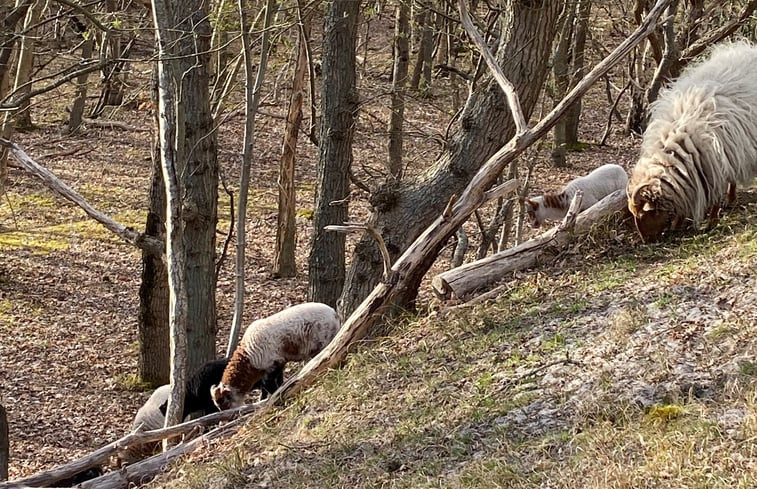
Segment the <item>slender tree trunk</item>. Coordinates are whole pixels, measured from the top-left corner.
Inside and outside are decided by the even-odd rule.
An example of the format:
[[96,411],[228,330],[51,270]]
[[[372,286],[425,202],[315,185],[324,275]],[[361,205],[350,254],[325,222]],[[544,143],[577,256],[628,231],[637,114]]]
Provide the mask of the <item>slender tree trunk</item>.
[[[34,48],[36,37],[34,30],[30,30],[31,26],[35,25],[39,20],[44,4],[43,0],[39,0],[28,10],[23,30],[27,31],[22,37],[17,71],[14,85],[14,89],[20,94],[29,93],[32,87],[29,83],[33,66],[34,54]],[[15,127],[20,130],[30,130],[33,126],[31,116],[30,101],[26,100],[20,104],[15,116]]]
[[187,311],[188,305],[186,271],[187,252],[184,243],[184,207],[181,177],[184,155],[183,141],[185,134],[185,108],[181,90],[184,73],[178,45],[180,40],[178,16],[185,12],[174,12],[164,0],[153,0],[152,5],[159,56],[158,64],[159,120],[160,160],[166,196],[166,256],[168,275],[170,344],[171,348],[171,367],[170,378],[172,387],[165,415],[166,426],[177,424],[181,421],[185,388],[187,349]]
[[[561,18],[560,31],[553,57],[552,70],[554,82],[552,93],[553,105],[562,99],[569,89],[570,77],[570,48],[576,11],[576,0],[568,0]],[[564,116],[553,128],[553,146],[551,156],[553,167],[566,167],[567,130],[568,131],[566,119]]]
[[298,8],[301,20],[296,51],[295,69],[292,78],[292,88],[280,163],[278,183],[278,211],[276,245],[272,272],[275,277],[292,277],[296,275],[296,263],[295,258],[296,240],[295,229],[296,199],[294,182],[295,178],[295,165],[298,137],[303,116],[303,103],[305,92],[305,77],[308,71],[307,40],[310,34],[313,9],[309,8],[307,12],[303,12],[301,1]]
[[342,291],[345,277],[345,236],[340,233],[325,232],[324,227],[328,225],[341,224],[347,220],[347,198],[349,194],[349,172],[352,160],[352,142],[357,104],[355,68],[355,55],[358,19],[361,2],[356,0],[335,0],[329,3],[324,26],[322,100],[322,126],[319,148],[319,160],[317,169],[316,198],[313,241],[309,258],[309,300],[326,303],[334,307]]
[[[84,73],[78,77],[76,82],[77,88],[77,94],[72,106],[69,119],[68,130],[71,133],[77,131],[81,124],[87,97],[87,85],[88,73]],[[94,38],[90,37],[82,42],[82,60],[85,61],[91,59],[94,43]]]
[[[432,13],[428,7],[423,6],[421,11],[416,17],[416,29],[420,31],[420,39],[416,61],[410,81],[410,86],[413,90],[426,89],[430,87],[430,78],[433,48]],[[420,85],[423,79],[425,85]]]
[[[591,6],[591,0],[580,0],[576,12],[572,51],[572,68],[570,76],[570,88],[572,89],[582,78],[585,74],[586,70],[585,63],[585,49]],[[582,106],[582,99],[578,99],[568,110],[564,118],[566,122],[566,143],[569,145],[575,145],[579,142],[578,131]]]
[[[460,118],[460,124],[448,141],[448,149],[426,174],[416,179],[408,179],[394,189],[387,189],[393,197],[382,202],[371,216],[370,221],[382,234],[393,259],[397,258],[428,225],[441,214],[452,194],[459,194],[484,161],[514,134],[514,125],[502,91],[495,81],[488,79],[481,82],[470,96]],[[546,75],[556,29],[556,20],[563,3],[561,0],[543,0],[539,1],[511,0],[506,3],[499,30],[503,33],[497,53],[497,58],[505,74],[514,85],[519,96],[526,119],[535,106]],[[340,302],[340,310],[345,318],[367,295],[381,278],[382,260],[377,247],[369,236],[363,236],[357,244]],[[398,296],[397,303],[404,306],[414,300],[418,284],[413,284]],[[429,256],[432,262],[436,256]]]
[[394,43],[393,55],[394,59],[392,86],[391,111],[389,129],[389,160],[388,169],[391,176],[397,181],[401,180],[403,171],[403,128],[405,101],[405,93],[407,82],[409,58],[409,27],[410,7],[407,0],[398,0],[396,8]]
[[261,52],[254,83],[252,79],[253,66],[246,11],[243,0],[239,0],[238,4],[241,22],[243,51],[245,70],[245,110],[246,114],[242,168],[240,179],[240,194],[237,213],[238,219],[235,270],[235,306],[230,336],[226,353],[227,358],[231,356],[236,348],[242,323],[244,303],[244,289],[246,250],[246,215],[254,139],[254,130],[255,116],[259,103],[261,87],[265,76],[270,45],[270,30],[276,7],[276,0],[266,0],[264,27],[261,45]]

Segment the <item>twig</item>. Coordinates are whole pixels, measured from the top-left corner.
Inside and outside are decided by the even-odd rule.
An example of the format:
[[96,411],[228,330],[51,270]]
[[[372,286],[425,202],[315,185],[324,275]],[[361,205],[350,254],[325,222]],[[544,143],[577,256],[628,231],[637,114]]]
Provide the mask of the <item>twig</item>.
[[493,391],[485,397],[491,397],[500,393],[509,387],[537,374],[547,369],[557,365],[574,365],[584,367],[583,363],[570,358],[566,351],[566,357],[563,359],[553,361],[542,365],[511,379],[507,379]]
[[391,258],[386,245],[379,231],[370,223],[365,223],[347,222],[342,225],[333,225],[325,226],[324,230],[329,231],[346,233],[348,232],[363,231],[367,231],[376,241],[382,254],[384,271],[384,281],[388,281],[391,275]]
[[614,102],[609,113],[607,122],[604,133],[599,143],[599,146],[603,146],[605,145],[611,129],[613,115],[617,111],[617,107],[619,102],[623,95],[631,85],[633,81],[629,80],[620,92]]
[[495,58],[489,50],[484,40],[479,33],[472,21],[465,4],[465,0],[458,0],[458,6],[462,23],[471,38],[481,54],[496,80],[505,93],[516,127],[516,135],[524,132],[528,129],[521,105],[514,86],[505,76]]
[[112,129],[120,129],[125,131],[142,132],[149,132],[150,128],[145,127],[143,128],[130,125],[124,122],[118,121],[108,120],[94,119],[85,117],[81,119],[88,124],[94,126]]

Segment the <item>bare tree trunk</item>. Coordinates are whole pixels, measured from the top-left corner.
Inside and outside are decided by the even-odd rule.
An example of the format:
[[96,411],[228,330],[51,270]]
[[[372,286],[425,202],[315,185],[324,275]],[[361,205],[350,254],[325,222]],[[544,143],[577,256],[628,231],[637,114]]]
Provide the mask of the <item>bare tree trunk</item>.
[[[72,106],[69,119],[68,130],[71,133],[77,131],[81,124],[87,97],[87,85],[88,73],[84,73],[78,77],[76,82],[77,88],[77,94]],[[94,43],[94,37],[89,37],[82,42],[82,60],[85,61],[91,59]]]
[[2,404],[0,404],[0,481],[7,480],[8,476],[9,456],[9,429],[6,410]]
[[[168,316],[169,304],[168,278],[166,264],[162,258],[143,250],[142,255],[142,270],[139,294],[140,299],[139,316],[139,357],[138,366],[140,379],[156,387],[170,382],[170,337]],[[145,234],[165,241],[165,224],[166,194],[163,183],[160,154],[160,142],[156,139],[150,188],[148,210],[145,228]],[[154,107],[158,107],[156,98]]]
[[[417,52],[417,56],[410,82],[410,87],[414,90],[424,90],[430,87],[430,78],[433,49],[433,34],[432,27],[433,23],[431,10],[424,5],[421,12],[416,17],[416,27],[420,32],[420,42]],[[421,86],[421,80],[425,82]]]
[[328,304],[335,307],[343,288],[345,273],[345,237],[340,233],[333,233],[323,230],[326,225],[342,225],[347,219],[347,199],[349,195],[349,173],[352,161],[352,142],[358,98],[356,92],[355,67],[355,54],[360,0],[335,0],[330,2],[324,25],[323,66],[322,125],[317,174],[313,240],[309,260],[309,287],[308,296],[311,300]]
[[[588,23],[591,10],[591,0],[578,0],[578,5],[575,18],[572,45],[572,67],[570,75],[570,84],[569,88],[573,88],[583,77],[585,73],[585,49],[588,27]],[[575,145],[579,142],[578,131],[582,106],[582,99],[579,98],[568,110],[564,118],[566,125],[565,137],[568,145]]]
[[245,111],[246,115],[243,146],[243,154],[242,169],[240,177],[240,195],[238,200],[237,219],[238,225],[237,230],[235,272],[235,304],[231,330],[226,355],[230,358],[236,348],[243,318],[244,300],[244,288],[246,249],[246,215],[254,139],[254,123],[260,97],[260,90],[265,76],[270,44],[270,29],[276,6],[276,0],[266,0],[264,28],[263,33],[260,58],[254,82],[252,80],[253,67],[246,11],[244,0],[238,0],[242,35],[243,53],[245,69]]
[[397,0],[393,51],[394,61],[392,84],[391,109],[389,128],[389,156],[388,169],[391,176],[397,181],[402,180],[403,166],[403,128],[405,101],[405,91],[407,83],[409,56],[409,44],[408,40],[410,32],[409,27],[410,7],[407,0]]
[[185,107],[182,102],[181,81],[184,74],[181,61],[177,56],[179,38],[177,16],[185,13],[179,10],[174,17],[171,7],[162,0],[153,0],[152,5],[159,55],[158,70],[160,159],[166,195],[166,257],[168,274],[170,343],[171,347],[171,367],[170,378],[172,387],[165,416],[166,426],[178,424],[182,418],[187,358],[187,313],[188,303],[186,277],[186,250],[184,245],[183,192],[180,178],[184,149],[182,144],[185,134]]
[[[394,260],[440,214],[447,204],[451,195],[460,193],[483,162],[514,134],[515,126],[501,90],[492,78],[479,83],[469,98],[460,118],[460,125],[449,139],[447,151],[427,173],[420,178],[403,181],[401,185],[386,189],[393,197],[379,204],[370,219],[371,224],[382,231],[385,242]],[[510,0],[506,7],[508,14],[501,17],[503,35],[498,48],[497,59],[509,80],[514,84],[527,119],[535,106],[546,75],[556,29],[555,24],[563,2],[559,0],[544,0],[537,2],[521,0]],[[380,279],[382,267],[382,258],[377,247],[369,236],[363,236],[357,244],[341,300],[340,312],[346,317],[371,291]],[[405,306],[414,300],[417,288],[412,286],[398,296],[399,305]]]
[[295,163],[297,151],[297,143],[301,124],[303,117],[303,103],[305,92],[305,77],[308,71],[307,40],[310,35],[312,16],[314,11],[311,7],[304,13],[302,2],[298,2],[298,12],[301,20],[296,51],[295,68],[292,77],[292,87],[280,162],[278,185],[278,210],[276,246],[273,262],[272,274],[276,277],[292,277],[297,274],[295,256],[296,240],[295,229],[296,199],[294,182],[295,178]]
[[[25,33],[22,38],[19,53],[18,67],[14,85],[14,91],[18,91],[20,95],[31,91],[30,79],[33,65],[34,55],[34,48],[36,37],[35,32],[30,28],[38,22],[44,5],[44,1],[39,0],[28,10],[24,26]],[[33,126],[31,116],[30,101],[26,100],[20,104],[15,116],[15,127],[20,130],[30,130]]]

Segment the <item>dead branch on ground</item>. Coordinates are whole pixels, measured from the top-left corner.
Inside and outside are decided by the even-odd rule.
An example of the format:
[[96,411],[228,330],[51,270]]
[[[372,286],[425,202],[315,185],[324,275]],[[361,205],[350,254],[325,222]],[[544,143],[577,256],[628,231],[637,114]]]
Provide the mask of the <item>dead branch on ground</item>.
[[101,224],[107,229],[134,246],[158,256],[163,256],[165,247],[162,241],[139,232],[114,220],[109,216],[93,207],[78,193],[59,179],[51,172],[35,161],[15,143],[0,137],[0,145],[7,147],[11,153],[24,170],[39,179],[50,189],[64,198],[72,202],[84,210],[86,214]]

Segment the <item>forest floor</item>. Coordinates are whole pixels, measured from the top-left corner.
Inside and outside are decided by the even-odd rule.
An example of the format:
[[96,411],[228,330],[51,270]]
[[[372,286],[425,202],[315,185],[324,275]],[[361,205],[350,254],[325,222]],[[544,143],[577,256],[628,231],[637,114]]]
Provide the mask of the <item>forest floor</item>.
[[[225,441],[157,480],[154,485],[217,487],[578,487],[574,481],[585,480],[583,487],[750,487],[757,483],[755,384],[757,371],[757,187],[741,191],[736,205],[712,233],[679,236],[659,245],[641,245],[628,221],[620,220],[579,241],[555,262],[516,276],[493,302],[467,307],[440,306],[423,283],[418,316],[391,325],[387,334],[361,347],[342,369],[329,372],[318,385],[261,424],[253,423],[231,443]],[[0,204],[0,402],[8,409],[11,434],[10,479],[30,475],[88,453],[126,434],[138,407],[150,396],[135,384],[140,254],[18,169],[11,167],[9,187]],[[100,209],[126,225],[143,229],[150,173],[151,132],[85,126],[77,135],[64,135],[65,113],[38,109],[34,114],[37,129],[13,137],[27,152]],[[303,137],[298,145],[298,277],[274,280],[270,275],[275,240],[277,167],[284,121],[263,114],[256,145],[248,228],[245,323],[306,300],[307,260],[317,150]],[[569,154],[568,168],[550,168],[547,144],[531,149],[524,158],[535,160],[534,190],[554,190],[575,176],[609,162],[632,168],[639,138],[612,132],[607,146],[597,146],[609,113],[603,87],[596,87],[587,99],[581,126],[582,151]],[[441,149],[439,143],[452,113],[449,81],[439,80],[440,87],[410,101],[408,112],[410,174],[422,171]],[[373,95],[386,89],[386,66],[363,71],[360,82],[365,100],[355,138],[355,167],[359,178],[374,179],[385,158],[386,103]],[[219,129],[219,163],[232,190],[238,179],[243,119],[241,115]],[[231,322],[233,298],[233,262],[227,257],[221,267],[218,286],[218,353],[222,355]],[[139,128],[152,127],[150,111],[121,108],[103,115]],[[350,216],[357,221],[369,211],[365,195],[355,188]],[[221,191],[219,231],[229,230],[229,199]],[[267,99],[263,112],[285,112],[284,100]],[[448,246],[429,275],[447,268],[452,250]],[[475,245],[478,229],[472,221],[465,225]],[[132,91],[144,98],[146,84]]]

